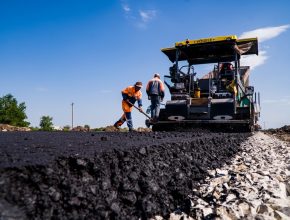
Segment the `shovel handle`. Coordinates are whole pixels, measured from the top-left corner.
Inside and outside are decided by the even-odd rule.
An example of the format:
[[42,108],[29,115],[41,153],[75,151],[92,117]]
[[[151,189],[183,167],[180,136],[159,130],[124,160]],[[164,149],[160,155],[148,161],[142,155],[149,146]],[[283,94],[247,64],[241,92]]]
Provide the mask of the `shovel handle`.
[[151,117],[142,111],[140,111],[140,109],[130,102],[127,102],[134,107],[142,113],[151,120],[153,120]]

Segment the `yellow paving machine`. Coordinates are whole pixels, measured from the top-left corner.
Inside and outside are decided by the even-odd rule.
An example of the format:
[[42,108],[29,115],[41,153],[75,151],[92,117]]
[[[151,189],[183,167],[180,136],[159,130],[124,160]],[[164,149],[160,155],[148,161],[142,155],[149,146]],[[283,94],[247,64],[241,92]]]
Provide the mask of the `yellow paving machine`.
[[[243,132],[253,131],[256,123],[260,114],[260,95],[258,92],[258,100],[254,88],[250,83],[249,76],[250,66],[240,66],[240,62],[241,56],[248,55],[258,55],[258,38],[237,39],[236,35],[228,36],[183,41],[175,43],[174,47],[160,49],[174,65],[169,68],[169,75],[164,75],[164,82],[170,92],[171,100],[166,102],[165,108],[161,108],[159,117],[159,121],[146,120],[146,125],[155,131],[172,130],[179,127],[194,127],[198,126],[210,128],[216,130],[226,130],[239,132]],[[212,71],[202,77],[198,77],[194,70],[195,66],[203,64],[212,64]],[[187,61],[185,66],[179,65],[180,61]]]

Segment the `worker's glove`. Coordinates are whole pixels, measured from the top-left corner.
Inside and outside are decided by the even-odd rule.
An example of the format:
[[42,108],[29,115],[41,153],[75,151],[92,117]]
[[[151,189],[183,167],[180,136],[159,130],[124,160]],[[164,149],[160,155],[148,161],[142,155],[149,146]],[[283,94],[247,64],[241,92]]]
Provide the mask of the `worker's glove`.
[[151,100],[151,96],[148,96],[148,100]]
[[140,105],[139,110],[141,112],[143,112],[142,107]]

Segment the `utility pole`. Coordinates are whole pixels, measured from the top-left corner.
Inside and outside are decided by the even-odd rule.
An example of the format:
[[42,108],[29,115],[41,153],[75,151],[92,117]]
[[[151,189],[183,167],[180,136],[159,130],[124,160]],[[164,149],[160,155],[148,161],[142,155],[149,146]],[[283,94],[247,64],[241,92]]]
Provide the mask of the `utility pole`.
[[73,129],[73,107],[74,103],[72,102],[71,106],[72,104],[72,128],[70,129]]

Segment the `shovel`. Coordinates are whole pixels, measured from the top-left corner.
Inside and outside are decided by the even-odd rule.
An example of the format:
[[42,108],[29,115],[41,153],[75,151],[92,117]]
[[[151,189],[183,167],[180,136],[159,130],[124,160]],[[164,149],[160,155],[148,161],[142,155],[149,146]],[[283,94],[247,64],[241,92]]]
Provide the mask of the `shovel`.
[[[148,115],[142,111],[140,112],[142,113],[151,120],[153,121],[153,119]],[[140,111],[140,109],[130,102],[126,102],[129,104],[136,108],[136,109]]]

